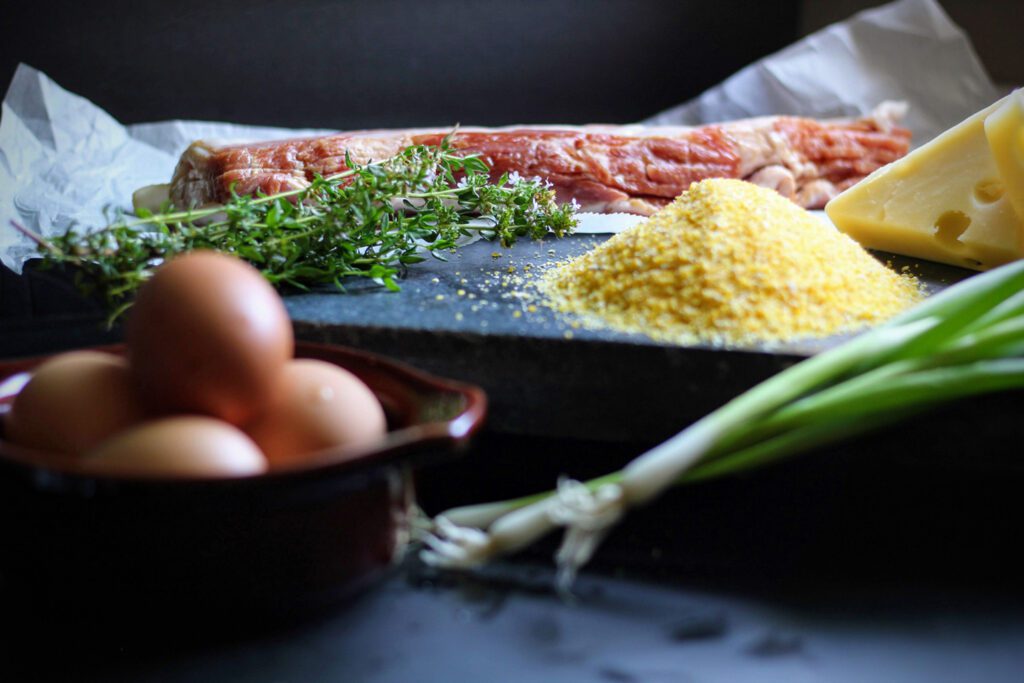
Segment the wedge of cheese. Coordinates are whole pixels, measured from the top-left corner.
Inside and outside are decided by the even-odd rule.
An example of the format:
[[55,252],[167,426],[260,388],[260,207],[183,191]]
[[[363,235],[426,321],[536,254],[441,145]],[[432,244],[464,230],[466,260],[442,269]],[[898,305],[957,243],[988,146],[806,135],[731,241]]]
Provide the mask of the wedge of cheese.
[[1024,89],[1016,91],[1002,101],[999,107],[985,119],[985,132],[995,164],[1004,184],[1006,193],[1018,216],[1024,224]]
[[[1024,127],[1019,91],[984,109],[898,161],[880,169],[832,200],[824,210],[835,225],[867,248],[908,255],[984,271],[1024,256],[1024,214],[1015,210],[1011,195],[1024,200],[1024,167],[1021,155],[1005,151],[1011,140],[1020,151]],[[990,135],[986,135],[986,121],[995,114]],[[1001,166],[1013,169],[1004,175]],[[1013,193],[1007,189],[1013,183]]]

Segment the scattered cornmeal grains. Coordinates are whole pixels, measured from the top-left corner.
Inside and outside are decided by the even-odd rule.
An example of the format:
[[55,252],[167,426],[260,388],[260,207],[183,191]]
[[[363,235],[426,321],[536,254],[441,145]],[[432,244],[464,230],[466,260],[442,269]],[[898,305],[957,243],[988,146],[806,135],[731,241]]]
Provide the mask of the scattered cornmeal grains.
[[590,252],[548,271],[537,285],[554,310],[579,316],[586,325],[643,333],[659,341],[740,346],[834,335],[882,322],[921,299],[922,294],[915,278],[890,271],[851,239],[777,193],[741,180],[715,179],[695,183],[675,201],[639,225],[614,236]]

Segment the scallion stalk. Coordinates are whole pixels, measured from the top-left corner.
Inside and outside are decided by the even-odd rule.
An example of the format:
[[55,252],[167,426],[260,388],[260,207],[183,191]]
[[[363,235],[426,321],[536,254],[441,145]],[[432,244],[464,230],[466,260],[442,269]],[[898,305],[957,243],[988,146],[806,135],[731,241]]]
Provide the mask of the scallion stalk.
[[427,562],[444,567],[472,567],[523,548],[559,527],[567,529],[557,557],[562,585],[567,585],[591,556],[606,533],[631,508],[648,502],[673,485],[737,472],[871,431],[967,396],[1024,388],[1024,264],[1023,260],[973,277],[942,291],[884,325],[789,368],[739,396],[665,442],[636,458],[621,470],[584,483],[563,481],[557,490],[519,499],[451,509],[437,516],[421,557]]

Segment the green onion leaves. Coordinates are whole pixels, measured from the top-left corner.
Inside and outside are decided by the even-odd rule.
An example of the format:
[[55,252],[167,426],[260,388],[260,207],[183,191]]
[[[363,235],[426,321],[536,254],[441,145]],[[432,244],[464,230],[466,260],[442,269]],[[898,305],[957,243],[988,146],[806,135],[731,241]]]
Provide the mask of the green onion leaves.
[[521,499],[455,509],[438,515],[422,556],[427,563],[454,568],[473,567],[507,551],[521,547],[562,526],[567,533],[557,556],[561,586],[566,588],[609,529],[630,508],[647,502],[676,484],[734,473],[889,425],[950,401],[980,394],[1024,388],[1024,260],[973,277],[934,296],[886,324],[787,369],[736,398],[662,444],[633,460],[622,470],[582,484],[560,483],[558,490]]

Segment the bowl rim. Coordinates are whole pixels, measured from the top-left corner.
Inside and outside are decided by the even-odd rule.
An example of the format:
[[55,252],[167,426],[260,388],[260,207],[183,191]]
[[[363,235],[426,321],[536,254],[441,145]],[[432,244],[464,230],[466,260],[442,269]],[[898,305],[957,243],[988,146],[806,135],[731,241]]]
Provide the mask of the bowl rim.
[[[423,396],[448,396],[461,400],[462,405],[456,414],[446,419],[411,423],[389,431],[381,442],[361,446],[325,449],[295,462],[260,473],[217,477],[181,475],[160,476],[129,470],[98,473],[88,467],[80,457],[28,449],[6,440],[0,429],[0,464],[64,478],[132,484],[200,483],[205,486],[231,485],[246,481],[272,482],[286,479],[362,473],[400,462],[413,465],[424,463],[426,451],[456,451],[466,447],[469,441],[482,427],[487,411],[487,399],[483,390],[474,385],[425,372],[402,361],[371,352],[340,345],[296,340],[294,358],[314,358],[352,369],[331,358],[348,360],[371,370],[384,373]],[[28,376],[33,368],[55,356],[72,351],[94,351],[124,355],[127,346],[121,343],[70,349],[65,351],[11,359],[0,359],[0,419],[24,384],[15,378],[20,375]]]

